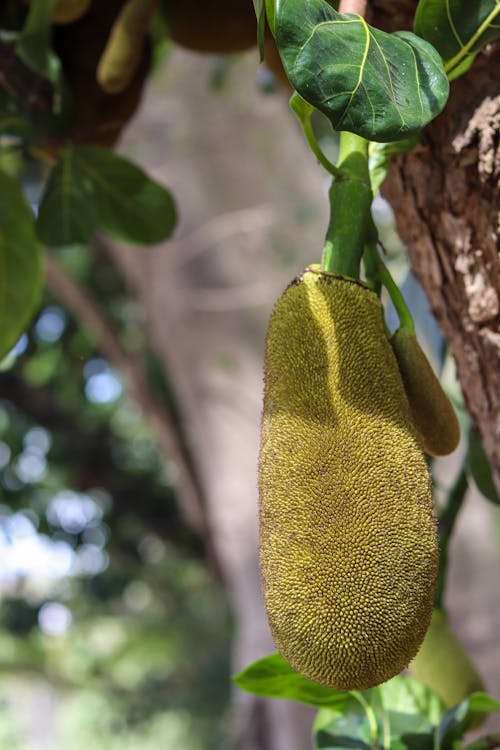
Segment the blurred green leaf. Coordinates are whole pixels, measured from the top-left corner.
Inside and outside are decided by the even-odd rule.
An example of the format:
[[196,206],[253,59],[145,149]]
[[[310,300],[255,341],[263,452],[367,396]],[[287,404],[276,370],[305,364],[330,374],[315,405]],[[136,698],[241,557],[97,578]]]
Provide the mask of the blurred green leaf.
[[398,675],[378,687],[383,708],[397,714],[413,715],[427,721],[429,725],[438,725],[444,710],[444,705],[438,695],[430,688],[418,681],[407,676]]
[[97,226],[97,199],[93,184],[84,171],[80,168],[76,159],[74,149],[69,148],[60,151],[60,160],[53,170],[50,177],[40,205],[36,225],[38,238],[50,246],[61,246],[77,244],[86,244],[91,238]]
[[293,670],[279,653],[274,653],[262,658],[247,667],[231,679],[240,688],[246,691],[267,697],[286,698],[316,706],[335,705],[341,712],[347,703],[353,700],[350,692],[338,691],[324,687],[304,677]]
[[438,736],[439,746],[443,750],[453,750],[455,742],[461,739],[465,733],[474,727],[481,718],[491,713],[500,711],[500,702],[484,692],[475,692],[464,701],[448,710],[444,715],[439,726],[437,736]]
[[456,72],[459,65],[461,74],[470,66],[476,53],[489,42],[500,37],[500,3],[496,0],[481,0],[472,3],[468,0],[420,0],[415,16],[414,29],[416,33],[434,46],[438,51],[445,62],[446,72]]
[[35,234],[33,213],[25,201],[21,190],[15,180],[0,171],[0,241],[0,359],[10,350],[28,324],[37,306],[42,286],[42,274],[41,251]]
[[176,212],[173,200],[169,192],[137,166],[104,148],[89,146],[61,149],[60,160],[52,172],[40,206],[37,222],[37,230],[40,240],[52,246],[66,246],[74,244],[87,244],[97,227],[115,238],[131,244],[152,244],[166,239],[172,232],[176,222]]
[[467,467],[477,487],[483,496],[495,504],[500,505],[500,497],[497,491],[494,481],[491,467],[483,446],[478,434],[472,426],[469,431],[469,438],[467,457]]
[[52,38],[52,15],[57,0],[32,0],[25,24],[17,40],[15,48],[17,54],[24,63],[35,73],[48,79],[57,87],[60,83],[61,64],[58,57],[52,50],[51,44]]
[[264,39],[266,19],[266,15],[265,0],[253,0],[254,8],[257,20],[257,39],[260,56],[260,61],[262,62],[264,58]]
[[171,195],[165,188],[151,178],[141,169],[126,159],[104,148],[93,146],[79,146],[74,149],[75,159],[78,168],[92,183],[96,196],[98,212],[98,225],[104,232],[117,239],[132,244],[153,244],[167,239],[175,227],[177,219],[175,204]]
[[373,734],[369,719],[361,704],[357,703],[352,706],[350,711],[342,712],[324,708],[319,711],[313,726],[314,747],[324,750],[369,750],[373,748],[376,738]]
[[13,114],[11,115],[6,112],[0,112],[0,134],[5,134],[19,136],[26,136],[30,131],[30,125],[24,118],[19,115]]
[[448,98],[449,84],[439,55],[431,45],[413,34],[405,31],[389,34],[369,26],[363,18],[352,14],[342,15],[336,12],[326,0],[281,0],[276,12],[276,34],[279,50],[287,73],[292,83],[304,99],[326,114],[336,130],[347,130],[371,140],[384,142],[404,139],[418,132],[442,110]]

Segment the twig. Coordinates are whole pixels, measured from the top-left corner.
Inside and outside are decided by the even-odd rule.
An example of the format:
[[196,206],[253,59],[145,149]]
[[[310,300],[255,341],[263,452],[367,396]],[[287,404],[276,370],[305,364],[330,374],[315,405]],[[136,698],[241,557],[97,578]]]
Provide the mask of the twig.
[[204,509],[201,490],[191,467],[183,444],[170,414],[163,403],[154,397],[150,390],[144,368],[137,358],[123,351],[112,323],[90,294],[65,273],[51,254],[45,252],[46,281],[54,293],[65,305],[72,314],[92,333],[100,350],[113,366],[122,373],[132,398],[140,405],[146,418],[150,423],[155,431],[164,454],[174,462],[179,472],[178,485],[177,489],[181,508],[187,522],[203,539],[210,560],[216,572],[220,572],[213,546],[212,537]]
[[211,247],[215,246],[236,235],[250,233],[267,228],[276,222],[276,215],[270,204],[263,204],[229,212],[220,215],[210,220],[195,230],[181,237],[170,241],[169,251],[171,255],[175,252],[176,256],[173,264],[176,268],[185,264]]
[[368,4],[367,0],[341,0],[339,7],[339,12],[343,14],[346,13],[353,13],[365,17],[367,13],[367,8]]

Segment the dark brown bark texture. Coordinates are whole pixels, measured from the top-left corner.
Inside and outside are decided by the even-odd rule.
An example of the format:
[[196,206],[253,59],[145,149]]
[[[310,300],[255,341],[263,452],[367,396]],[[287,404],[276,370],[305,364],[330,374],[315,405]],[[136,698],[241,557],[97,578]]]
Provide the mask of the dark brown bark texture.
[[[426,130],[420,146],[410,153],[396,159],[382,191],[393,207],[400,235],[407,247],[411,266],[423,286],[455,360],[467,408],[478,429],[491,462],[498,476],[500,472],[500,271],[498,248],[499,185],[500,167],[500,96],[499,91],[500,47],[480,54],[469,72],[452,83],[450,99],[443,113]],[[388,3],[374,3],[375,26],[386,26],[387,30],[408,27],[408,17],[402,11],[413,4],[402,3],[398,17],[385,13],[384,8]]]

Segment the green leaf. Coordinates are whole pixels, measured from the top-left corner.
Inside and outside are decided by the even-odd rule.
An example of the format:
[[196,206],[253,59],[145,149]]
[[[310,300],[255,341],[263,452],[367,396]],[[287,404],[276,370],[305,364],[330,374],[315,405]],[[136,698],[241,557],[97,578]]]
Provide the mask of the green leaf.
[[375,194],[387,176],[391,163],[392,157],[410,151],[419,143],[420,139],[418,135],[415,135],[403,140],[384,143],[371,142],[369,148],[369,163],[370,181],[373,194]]
[[93,184],[86,174],[79,166],[75,158],[74,149],[69,148],[60,151],[60,160],[52,172],[40,204],[36,225],[37,233],[40,240],[50,246],[63,246],[88,243],[97,226],[97,199]]
[[472,426],[469,431],[469,439],[467,457],[467,467],[478,489],[482,495],[493,503],[500,505],[500,497],[496,488],[490,464],[481,441],[475,429]]
[[92,183],[97,202],[98,216],[98,226],[109,235],[130,244],[153,244],[167,239],[175,227],[177,218],[175,206],[172,196],[165,188],[151,178],[141,169],[126,159],[104,148],[93,146],[80,146],[74,148],[74,157],[76,166]]
[[399,676],[378,686],[360,693],[353,691],[351,695],[355,702],[351,701],[339,710],[324,708],[319,712],[314,725],[315,747],[326,750],[332,748],[356,748],[363,750],[377,746],[389,750],[433,750],[435,729],[439,722],[444,710],[442,702],[434,692],[417,681],[407,677]]
[[379,686],[380,698],[384,709],[399,714],[414,715],[428,722],[429,726],[438,724],[444,711],[444,704],[437,694],[430,688],[413,678],[399,675]]
[[[500,36],[500,0],[478,0],[474,2],[467,0],[420,0],[415,14],[414,29],[417,34],[432,44],[438,51],[445,62],[445,68],[448,73],[454,71],[468,58],[468,68],[472,62],[473,57],[484,45]],[[461,72],[465,72],[465,68],[461,68]]]
[[336,130],[348,130],[370,140],[386,142],[404,139],[418,132],[443,109],[448,97],[449,85],[440,57],[432,46],[412,33],[404,31],[388,34],[369,26],[363,18],[352,14],[340,15],[324,0],[281,0],[276,13],[276,35],[279,51],[291,82],[304,99],[327,115]]
[[253,0],[254,9],[256,14],[257,22],[257,39],[260,57],[260,61],[262,62],[264,58],[264,42],[266,19],[266,15],[265,0]]
[[274,37],[275,33],[275,22],[276,6],[277,0],[264,0],[265,4],[267,22],[271,31]]
[[351,693],[327,688],[303,677],[292,669],[279,653],[274,653],[262,658],[247,667],[231,679],[238,687],[248,692],[272,698],[287,698],[314,706],[335,705],[341,712],[348,701],[352,700]]
[[17,40],[15,47],[16,53],[27,66],[34,72],[50,80],[56,87],[60,87],[61,75],[61,64],[59,58],[52,50],[51,46],[53,10],[57,0],[32,0],[25,24]]
[[461,739],[465,733],[475,726],[482,717],[494,712],[500,711],[500,702],[484,692],[475,692],[462,702],[448,710],[444,715],[438,729],[438,735],[439,745],[442,750],[453,750],[454,744],[457,740]]
[[357,710],[351,710],[343,713],[324,708],[320,710],[315,720],[313,729],[314,747],[324,750],[372,750],[376,737],[374,737],[369,719],[361,704],[357,703]]
[[41,252],[34,230],[34,215],[24,199],[22,192],[15,180],[0,171],[0,355],[0,359],[10,350],[27,326],[37,306],[42,286],[42,269]]

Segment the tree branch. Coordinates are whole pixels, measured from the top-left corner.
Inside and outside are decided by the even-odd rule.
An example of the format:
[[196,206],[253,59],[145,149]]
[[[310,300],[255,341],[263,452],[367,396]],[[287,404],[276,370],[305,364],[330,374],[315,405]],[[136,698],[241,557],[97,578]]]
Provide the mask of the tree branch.
[[177,491],[181,510],[189,526],[199,534],[205,543],[208,557],[216,573],[220,571],[214,549],[202,498],[202,493],[183,444],[172,418],[164,403],[157,399],[151,392],[142,362],[136,357],[123,351],[112,323],[90,294],[65,273],[51,254],[45,252],[45,266],[47,283],[55,295],[93,336],[100,350],[113,366],[122,373],[131,396],[142,409],[144,415],[155,431],[164,455],[174,462],[178,470]]
[[361,16],[365,17],[367,13],[367,7],[368,3],[367,0],[341,0],[339,7],[339,12],[343,14],[346,13],[350,13],[357,14]]

